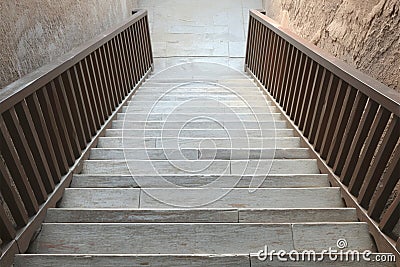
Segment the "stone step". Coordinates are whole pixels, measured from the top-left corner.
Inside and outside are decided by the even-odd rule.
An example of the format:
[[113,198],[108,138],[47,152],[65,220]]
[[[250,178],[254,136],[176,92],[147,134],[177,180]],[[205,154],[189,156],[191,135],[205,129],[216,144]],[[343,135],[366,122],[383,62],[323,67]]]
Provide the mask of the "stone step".
[[226,130],[227,132],[235,130],[245,132],[249,129],[264,130],[284,129],[288,127],[288,123],[285,121],[269,121],[265,122],[247,121],[241,121],[221,122],[212,120],[206,121],[199,121],[195,120],[187,122],[171,121],[130,121],[128,116],[125,120],[116,120],[112,122],[112,128],[117,129],[161,129],[183,129],[202,129],[200,130],[217,129]]
[[15,259],[14,267],[52,267],[56,266],[69,267],[91,267],[95,266],[100,267],[109,267],[113,266],[122,267],[160,266],[179,266],[183,267],[190,266],[194,267],[209,266],[236,266],[241,267],[250,265],[249,255],[233,255],[229,254],[225,255],[206,255],[202,254],[196,255],[158,255],[154,252],[150,255],[134,255],[131,253],[125,255],[123,254],[108,255],[94,254],[65,254],[61,255],[49,254],[18,254]]
[[189,142],[191,141],[186,139],[198,139],[200,138],[205,141],[211,139],[216,140],[223,138],[230,140],[230,143],[242,143],[241,139],[245,140],[247,144],[250,139],[256,139],[258,140],[251,140],[261,145],[260,138],[269,139],[265,142],[273,138],[276,140],[276,144],[284,142],[279,141],[280,138],[294,137],[295,132],[291,129],[242,129],[197,129],[147,129],[140,129],[128,127],[124,128],[115,128],[106,130],[105,137],[109,137],[124,138],[124,142],[128,145],[126,138],[139,138],[143,139],[152,138],[159,138],[166,142],[179,138],[180,142]]
[[203,81],[184,80],[181,82],[173,82],[166,80],[154,80],[151,78],[141,85],[141,89],[148,87],[160,87],[164,88],[168,86],[169,87],[189,87],[187,88],[194,87],[216,87],[214,86],[221,87],[248,87],[257,88],[255,83],[253,81],[246,78],[242,79],[217,80],[212,80],[208,79]]
[[121,160],[125,159],[134,160],[186,160],[206,159],[227,160],[260,159],[304,159],[311,158],[311,151],[306,148],[294,148],[258,149],[180,149],[163,149],[159,148],[143,149],[129,148],[111,149],[93,148],[91,150],[89,159],[94,160]]
[[[299,137],[290,137],[290,131],[286,134],[288,137],[264,138],[250,137],[252,136],[247,137],[239,136],[237,138],[233,132],[230,138],[226,138],[226,132],[221,133],[224,137],[219,138],[215,137],[204,137],[206,134],[203,133],[203,137],[193,138],[184,138],[180,137],[177,141],[176,137],[144,137],[130,137],[131,134],[137,134],[137,132],[132,132],[124,133],[124,137],[100,137],[97,146],[99,148],[163,148],[165,149],[170,148],[174,149],[179,148],[181,149],[186,148],[203,148],[201,149],[210,148],[300,148],[302,144]],[[264,131],[262,135],[267,135]],[[273,131],[271,134],[275,134]]]
[[[200,116],[196,113],[178,113],[174,112],[173,114],[155,113],[118,113],[116,120],[123,120],[128,116],[131,121],[163,121],[172,119],[175,121],[187,121]],[[256,114],[250,113],[237,113],[233,116],[227,116],[224,114],[206,113],[200,114],[207,118],[212,118],[215,120],[222,122],[242,120],[245,121],[264,121],[279,120],[283,119],[283,115],[280,113],[260,113]]]
[[[59,255],[51,254],[17,254],[15,261],[14,267],[23,267],[27,266],[34,267],[51,267],[55,266],[72,267],[80,266],[81,267],[93,267],[91,266],[106,267],[114,266],[123,267],[158,266],[168,266],[183,267],[190,266],[194,267],[207,266],[211,266],[215,267],[219,266],[256,267],[260,266],[281,267],[297,267],[301,266],[316,267],[328,267],[332,266],[337,267],[396,267],[395,263],[391,262],[383,262],[372,260],[380,258],[382,254],[372,253],[367,260],[360,256],[360,260],[348,261],[331,261],[329,254],[316,254],[315,261],[307,261],[305,266],[305,261],[297,262],[279,260],[277,256],[271,256],[273,259],[265,261],[258,259],[257,255],[239,254],[234,255],[230,254],[196,254],[178,255],[174,254],[170,255],[162,254],[157,255],[135,254],[106,255],[96,254],[63,254]],[[331,258],[340,259],[340,253],[335,254],[331,253]]]
[[48,210],[45,222],[50,223],[294,223],[317,222],[353,222],[357,221],[356,211],[352,208],[330,208],[308,209],[208,209],[151,209],[147,210],[141,209],[78,209],[52,208]]
[[132,188],[67,188],[59,205],[60,208],[76,208],[97,209],[101,208],[134,209],[140,208],[145,209],[191,208],[247,208],[258,209],[263,208],[276,209],[319,208],[336,208],[345,206],[340,196],[340,192],[339,188],[326,187],[316,188],[256,188],[253,192],[246,188],[209,188],[144,188],[140,189]]
[[255,253],[267,246],[272,249],[290,251],[294,249],[301,251],[306,250],[322,251],[330,247],[335,248],[338,239],[346,239],[349,245],[347,249],[356,250],[376,250],[368,233],[367,223],[331,223],[287,224],[244,224],[214,223],[194,224],[186,223],[182,224],[166,223],[145,224],[129,223],[120,224],[116,223],[80,224],[44,223],[40,233],[29,249],[28,253],[61,254],[246,254]]
[[[279,175],[259,176],[249,175],[235,176],[201,175],[192,174],[182,175],[158,175],[154,176],[146,175],[136,175],[132,177],[131,175],[95,175],[75,174],[71,183],[71,187],[76,188],[138,188],[142,187],[151,188],[158,188],[162,187],[169,188],[173,188],[177,185],[190,188],[203,186],[207,185],[209,187],[218,186],[224,188],[231,186],[238,188],[250,188],[252,181],[258,181],[257,186],[260,188],[299,188],[322,187],[329,187],[328,177],[324,174],[292,175]],[[165,183],[166,180],[170,183]],[[216,181],[219,183],[212,183]]]
[[152,113],[195,113],[200,114],[214,112],[212,113],[225,114],[250,113],[277,113],[280,111],[275,107],[270,106],[260,107],[225,107],[217,108],[210,110],[203,107],[190,107],[190,105],[185,106],[181,106],[177,108],[173,107],[159,107],[157,106],[153,108],[151,107],[139,107],[132,104],[129,106],[123,106],[121,112],[128,113],[147,113],[145,112]]
[[317,165],[317,161],[313,159],[277,159],[273,160],[265,159],[259,160],[127,160],[86,160],[82,165],[82,174],[113,174],[128,175],[132,173],[136,175],[141,174],[153,175],[164,174],[186,174],[190,173],[197,174],[226,175],[237,175],[250,174],[258,175],[295,174],[319,174],[319,170]]
[[242,95],[240,94],[236,95],[212,94],[176,94],[168,93],[164,94],[156,93],[152,93],[148,92],[148,93],[139,94],[139,93],[135,94],[132,98],[132,100],[127,104],[131,105],[137,101],[150,101],[154,102],[161,101],[180,101],[178,102],[185,101],[196,102],[196,100],[207,100],[209,103],[214,102],[220,102],[222,103],[228,101],[261,101],[267,104],[273,104],[261,94]]
[[142,88],[136,91],[135,94],[155,93],[158,94],[168,92],[168,94],[182,94],[186,93],[191,94],[208,94],[235,95],[239,94],[240,95],[261,95],[259,96],[265,95],[265,92],[253,87],[239,87],[234,88],[216,87],[217,86],[211,87],[202,87],[191,87],[189,88],[185,87],[181,87],[173,88],[167,91],[162,90],[156,87],[152,87]]
[[169,106],[177,107],[181,105],[189,105],[193,107],[202,107],[206,108],[217,107],[256,107],[273,106],[272,102],[268,102],[263,100],[240,101],[236,100],[217,100],[207,101],[207,99],[203,100],[202,99],[198,100],[182,100],[184,101],[165,100],[162,99],[158,101],[142,101],[136,100],[128,102],[127,105],[133,105],[143,107]]

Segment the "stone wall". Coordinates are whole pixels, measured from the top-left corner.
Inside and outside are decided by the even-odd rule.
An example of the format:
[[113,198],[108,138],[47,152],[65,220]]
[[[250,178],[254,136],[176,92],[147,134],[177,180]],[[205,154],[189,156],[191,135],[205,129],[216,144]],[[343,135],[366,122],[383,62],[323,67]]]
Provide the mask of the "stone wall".
[[400,0],[264,0],[264,7],[269,16],[313,43],[394,89],[400,92]]
[[128,17],[137,5],[137,0],[60,0],[54,1],[32,0],[0,0],[0,89],[28,73],[48,63],[95,36],[111,26]]

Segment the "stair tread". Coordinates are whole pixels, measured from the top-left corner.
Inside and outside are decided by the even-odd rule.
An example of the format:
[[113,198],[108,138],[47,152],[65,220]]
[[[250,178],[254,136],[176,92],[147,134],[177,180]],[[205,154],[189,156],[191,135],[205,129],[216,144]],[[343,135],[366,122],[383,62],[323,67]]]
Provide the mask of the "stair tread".
[[[147,188],[143,189],[127,188],[69,188],[65,189],[64,196],[59,205],[62,208],[142,208],[146,209],[163,208],[200,208],[204,207],[211,208],[332,208],[343,207],[343,203],[338,188],[325,187],[315,188],[258,188],[253,192],[246,188],[206,188]],[[164,179],[160,179],[160,183],[167,183]],[[231,183],[235,183],[234,179]]]
[[29,249],[30,253],[64,254],[72,253],[83,254],[87,253],[104,254],[145,254],[149,253],[172,254],[239,254],[256,253],[267,245],[272,248],[289,251],[293,249],[300,250],[312,250],[320,251],[329,247],[336,247],[337,239],[344,238],[348,241],[348,249],[369,250],[374,250],[374,245],[368,234],[367,223],[349,223],[321,223],[291,224],[203,223],[183,223],[179,224],[171,223],[126,223],[122,224],[116,223],[65,224],[55,223],[44,223],[40,233]]
[[[256,255],[252,255],[242,254],[238,254],[234,255],[230,254],[184,254],[180,255],[174,254],[170,255],[166,254],[125,254],[119,255],[85,254],[16,254],[14,267],[23,267],[27,266],[34,267],[51,267],[55,266],[72,267],[80,266],[85,267],[90,267],[94,266],[105,267],[115,266],[122,267],[157,266],[180,266],[184,267],[189,266],[197,267],[204,266],[237,266],[244,267],[249,266],[294,267],[304,266],[304,263],[290,261],[282,262],[275,256],[272,261],[265,262],[258,259]],[[329,259],[329,255],[325,255],[321,261],[311,261],[307,262],[307,266],[312,267],[328,266],[347,267],[362,267],[366,266],[375,267],[394,267],[396,263],[390,262],[368,261],[360,257],[360,261],[333,261]],[[372,253],[370,258],[373,259],[379,254]],[[322,256],[318,255],[318,259]]]
[[221,208],[187,209],[83,209],[53,208],[48,210],[47,216],[45,222],[50,223],[143,223],[154,222],[193,223],[204,223],[208,222],[219,223],[293,223],[316,222],[352,222],[357,221],[355,209],[349,208],[287,209],[274,209],[262,208],[258,209],[232,208],[227,209]]
[[136,148],[95,148],[90,150],[90,155],[89,159],[94,160],[114,160],[131,159],[144,160],[148,159],[153,160],[170,160],[187,159],[191,160],[202,159],[219,159],[223,160],[258,159],[304,159],[311,158],[310,150],[306,148],[290,148],[240,149],[227,149],[219,148],[215,149],[209,148],[200,149],[190,148],[185,149],[161,148],[148,148],[144,149]]
[[272,175],[277,174],[318,174],[319,170],[315,159],[263,159],[258,160],[86,160],[82,165],[82,173],[87,174],[102,174],[115,173],[127,175],[132,173],[136,174],[151,174],[155,175],[162,174],[185,174],[189,172],[195,172],[201,174],[213,174],[217,175],[232,174],[240,175],[245,174],[265,175],[268,174]]
[[[123,176],[119,175],[87,175],[81,174],[79,175],[75,175],[70,186],[74,188],[138,188],[140,187],[135,178],[139,179],[141,185],[150,188],[158,188],[161,186],[159,182],[159,176],[154,176],[146,175],[139,177],[139,175],[135,175],[133,179],[131,175],[127,175]],[[177,184],[187,187],[198,187],[205,184],[209,184],[219,177],[220,183],[219,183],[222,187],[226,187],[232,184],[230,180],[239,181],[235,186],[237,188],[249,188],[251,182],[255,177],[258,181],[264,178],[264,176],[259,177],[252,175],[243,175],[239,177],[233,176],[226,176],[222,177],[218,176],[213,176],[191,175],[188,174],[184,175],[163,175],[164,178],[172,183],[172,185],[164,184],[167,188]],[[276,188],[327,187],[329,186],[327,175],[321,174],[314,174],[310,175],[269,175],[263,182],[258,184],[259,188]],[[227,183],[222,182],[226,179]]]

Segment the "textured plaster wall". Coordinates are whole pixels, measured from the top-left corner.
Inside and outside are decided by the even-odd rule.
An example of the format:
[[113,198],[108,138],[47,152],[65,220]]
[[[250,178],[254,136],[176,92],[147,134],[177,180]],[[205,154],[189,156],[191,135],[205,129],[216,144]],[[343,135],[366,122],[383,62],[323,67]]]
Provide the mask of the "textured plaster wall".
[[49,0],[0,0],[0,89],[26,74],[51,61],[97,35],[112,25],[117,23],[130,15],[132,10],[137,7],[137,0],[59,0],[55,1]]
[[322,48],[366,73],[392,88],[400,92],[400,0],[264,0],[264,6],[268,15],[293,31]]

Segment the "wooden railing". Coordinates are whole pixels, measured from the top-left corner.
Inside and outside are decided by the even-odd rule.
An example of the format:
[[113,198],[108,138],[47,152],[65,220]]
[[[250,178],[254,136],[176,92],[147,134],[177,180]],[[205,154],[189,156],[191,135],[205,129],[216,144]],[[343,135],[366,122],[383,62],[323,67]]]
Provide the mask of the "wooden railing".
[[341,187],[343,197],[348,205],[357,208],[360,220],[368,222],[380,252],[394,252],[399,257],[399,246],[398,236],[393,231],[400,218],[400,192],[394,192],[399,184],[400,170],[399,119],[400,111],[400,94],[365,75],[282,27],[258,10],[251,10],[245,64],[245,68],[271,95],[292,123],[294,129],[304,137],[306,142],[318,159],[321,170],[329,172],[332,185]]
[[88,149],[95,144],[97,138],[136,88],[152,69],[153,61],[148,24],[147,11],[135,10],[131,18],[84,45],[67,54],[56,61],[21,79],[0,91],[0,143],[1,147],[0,164],[0,189],[1,195],[0,212],[1,266],[11,265],[14,254],[25,252],[32,238],[42,222],[47,209],[55,205],[62,195],[63,189],[69,185],[73,172],[79,169],[80,163],[87,155]]

